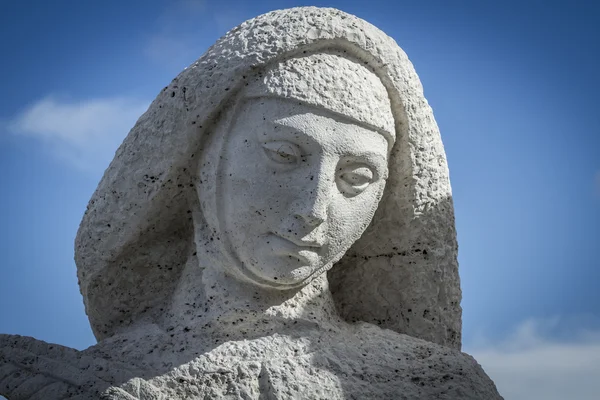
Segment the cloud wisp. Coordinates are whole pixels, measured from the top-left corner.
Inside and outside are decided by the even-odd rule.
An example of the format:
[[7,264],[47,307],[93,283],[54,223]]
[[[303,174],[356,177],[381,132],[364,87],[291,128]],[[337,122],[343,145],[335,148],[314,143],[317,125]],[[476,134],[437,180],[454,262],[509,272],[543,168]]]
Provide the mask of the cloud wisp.
[[49,96],[34,103],[19,114],[8,123],[8,130],[14,134],[26,136],[39,139],[46,149],[61,160],[81,170],[96,173],[103,170],[109,163],[118,147],[139,116],[147,109],[149,102],[121,97],[93,99],[82,101],[62,101],[56,98]]
[[483,367],[496,384],[500,392],[506,399],[517,400],[528,400],[533,399],[556,400],[572,399],[585,400],[597,399],[600,392],[600,331],[587,330],[578,332],[569,340],[558,340],[549,338],[546,333],[559,323],[559,318],[548,320],[537,320],[533,319],[523,322],[507,340],[494,344],[481,344],[472,349],[466,349]]

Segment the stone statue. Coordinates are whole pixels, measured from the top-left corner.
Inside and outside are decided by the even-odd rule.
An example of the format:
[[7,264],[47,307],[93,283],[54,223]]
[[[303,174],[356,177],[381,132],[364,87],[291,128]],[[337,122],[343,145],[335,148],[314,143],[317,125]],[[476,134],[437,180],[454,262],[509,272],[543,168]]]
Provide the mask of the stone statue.
[[0,335],[0,392],[11,400],[30,399],[398,399],[501,399],[494,385],[473,358],[460,352],[461,313],[456,240],[448,170],[439,132],[412,65],[393,40],[367,22],[337,10],[308,7],[271,12],[248,21],[229,32],[163,90],[127,136],[90,201],[76,238],[76,261],[82,295],[98,344],[82,352],[20,336]]

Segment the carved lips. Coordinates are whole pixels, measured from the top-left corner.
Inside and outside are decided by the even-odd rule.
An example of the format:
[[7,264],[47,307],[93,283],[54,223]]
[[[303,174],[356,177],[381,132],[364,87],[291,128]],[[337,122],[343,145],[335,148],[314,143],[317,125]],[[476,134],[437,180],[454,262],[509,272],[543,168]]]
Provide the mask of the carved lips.
[[316,261],[323,246],[323,244],[313,241],[305,241],[292,237],[289,235],[283,235],[276,233],[270,233],[267,238],[273,246],[274,253],[293,257],[297,259],[302,263],[310,264],[312,262]]

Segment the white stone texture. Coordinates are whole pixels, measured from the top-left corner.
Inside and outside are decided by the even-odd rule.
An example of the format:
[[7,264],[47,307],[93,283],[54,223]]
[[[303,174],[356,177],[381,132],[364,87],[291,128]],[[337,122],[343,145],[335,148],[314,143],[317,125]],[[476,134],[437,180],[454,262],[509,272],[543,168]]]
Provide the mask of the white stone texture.
[[363,63],[379,77],[388,92],[395,124],[396,143],[390,156],[389,176],[384,197],[368,230],[330,273],[332,288],[340,313],[350,321],[361,320],[437,343],[460,348],[460,291],[457,266],[457,248],[447,163],[437,126],[411,63],[393,39],[366,22],[337,10],[313,8],[298,8],[266,14],[248,21],[229,32],[163,90],[128,135],[105,174],[90,202],[76,239],[76,258],[82,293],[94,332],[101,340],[142,316],[155,315],[172,293],[193,246],[187,238],[192,229],[190,195],[197,185],[194,162],[200,158],[205,139],[211,132],[219,114],[264,66],[307,53],[333,48]]
[[457,267],[457,248],[448,171],[440,135],[411,63],[393,40],[368,23],[338,10],[306,7],[268,13],[248,21],[229,32],[163,90],[127,136],[90,201],[76,240],[76,263],[86,310],[99,343],[83,352],[19,336],[0,335],[0,392],[11,400],[60,398],[79,399],[300,399],[390,398],[423,399],[501,399],[493,383],[471,357],[460,352],[460,291]]
[[[264,399],[497,399],[501,399],[494,385],[473,358],[455,350],[363,323],[341,330],[316,330],[308,323],[279,326],[280,333],[227,341],[191,342],[189,333],[179,329],[170,334],[145,333],[134,343],[110,340],[82,352],[28,338],[7,335],[0,338],[0,348],[11,346],[10,357],[30,367],[19,369],[9,364],[0,369],[1,392],[10,400],[31,399],[109,399],[113,400]],[[143,360],[143,366],[108,359],[106,351],[113,355],[117,350],[132,360]],[[31,352],[16,359],[16,349],[26,349]]]

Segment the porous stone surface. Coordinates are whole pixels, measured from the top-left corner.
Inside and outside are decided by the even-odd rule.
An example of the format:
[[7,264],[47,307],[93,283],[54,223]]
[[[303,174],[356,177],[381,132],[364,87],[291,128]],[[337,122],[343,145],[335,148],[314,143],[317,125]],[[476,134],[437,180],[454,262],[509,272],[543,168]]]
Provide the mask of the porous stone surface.
[[495,386],[472,357],[460,352],[460,299],[454,219],[447,165],[439,132],[411,63],[393,40],[367,22],[337,10],[306,7],[272,12],[248,21],[229,32],[163,90],[127,136],[90,201],[76,238],[76,264],[86,311],[99,344],[81,352],[24,337],[0,335],[0,393],[12,400],[40,398],[169,399],[312,399],[379,398],[500,399]]
[[[198,183],[196,165],[223,112],[231,108],[239,92],[262,74],[265,80],[277,73],[263,71],[286,60],[333,50],[353,59],[373,72],[387,91],[393,117],[396,139],[389,158],[389,177],[383,198],[368,229],[329,273],[333,293],[340,313],[349,321],[362,320],[430,341],[459,348],[461,327],[460,290],[457,265],[457,245],[447,164],[438,128],[413,66],[394,40],[363,20],[337,10],[313,8],[299,8],[269,13],[241,24],[218,41],[197,61],[179,75],[158,96],[125,139],[91,199],[76,239],[76,259],[81,289],[93,329],[99,339],[108,337],[143,316],[158,315],[172,294],[194,245],[187,239],[194,227],[188,211],[193,209]],[[308,102],[328,101],[327,92],[318,86],[299,100]],[[338,92],[351,91],[341,86],[344,80],[333,75],[322,88],[330,86]],[[282,85],[281,93],[302,93]],[[344,102],[333,102],[339,104],[333,111],[344,113]],[[268,91],[275,86],[265,82]],[[348,110],[355,109],[348,101]]]
[[[9,399],[150,399],[178,400],[199,399],[500,399],[494,385],[473,358],[459,351],[366,324],[361,324],[339,330],[332,326],[329,330],[316,330],[309,324],[280,325],[280,333],[247,339],[234,338],[228,341],[196,342],[192,352],[189,336],[180,330],[173,334],[147,333],[138,336],[136,345],[118,338],[81,352],[19,336],[5,336],[0,339],[0,348],[10,349],[9,356],[15,359],[16,350],[33,352],[28,361],[24,354],[19,360],[28,365],[31,369],[7,368],[0,370],[0,381]],[[108,359],[106,353],[114,354],[116,349],[133,360],[144,360],[142,364],[122,363]],[[51,371],[60,370],[60,381]],[[22,374],[16,377],[16,370]]]

